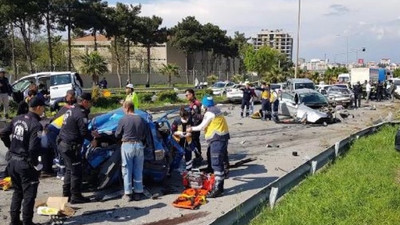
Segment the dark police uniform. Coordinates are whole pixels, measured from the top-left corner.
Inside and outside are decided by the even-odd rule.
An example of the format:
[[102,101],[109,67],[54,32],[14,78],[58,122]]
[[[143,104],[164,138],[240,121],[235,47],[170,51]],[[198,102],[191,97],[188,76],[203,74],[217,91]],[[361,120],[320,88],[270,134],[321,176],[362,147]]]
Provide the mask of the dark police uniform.
[[255,94],[254,90],[250,88],[244,88],[243,90],[242,88],[243,94],[243,96],[241,106],[241,117],[243,117],[243,113],[245,106],[246,108],[246,117],[249,116],[250,102],[251,98],[256,95]]
[[[82,173],[81,157],[80,152],[84,139],[86,138],[90,140],[91,136],[88,130],[88,117],[89,111],[77,103],[74,107],[67,110],[64,116],[63,124],[61,128],[57,142],[58,146],[57,147],[59,152],[64,160],[66,171],[64,178],[63,192],[63,196],[70,197],[71,203],[79,203],[88,202],[89,200],[83,197],[81,193]],[[85,98],[83,99],[92,100]]]
[[[11,220],[12,225],[22,224],[20,218],[21,204],[23,204],[23,224],[30,225],[32,224],[33,212],[39,181],[39,172],[33,167],[38,165],[38,158],[41,148],[40,136],[42,131],[42,126],[39,122],[41,118],[36,114],[32,112],[28,112],[27,114],[18,116],[13,119],[9,125],[0,132],[0,135],[6,147],[8,147],[11,155],[11,158],[8,164],[7,169],[12,181],[14,189],[10,210]],[[30,103],[30,107],[43,106],[44,101],[33,98]]]
[[[190,107],[190,114],[189,112],[190,117],[189,120],[192,126],[196,126],[200,125],[202,121],[201,106],[201,102],[195,98],[190,102],[189,109]],[[200,136],[200,132],[194,131],[196,132],[192,132],[192,140],[195,145],[197,149],[196,151],[195,149],[195,155],[196,157],[200,162],[199,161],[200,165],[202,160],[201,149]]]

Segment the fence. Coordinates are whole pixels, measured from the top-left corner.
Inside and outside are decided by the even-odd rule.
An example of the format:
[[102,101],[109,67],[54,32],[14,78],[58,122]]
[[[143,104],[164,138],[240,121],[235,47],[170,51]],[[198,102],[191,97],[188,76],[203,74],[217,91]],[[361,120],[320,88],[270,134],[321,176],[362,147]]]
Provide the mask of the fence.
[[211,223],[213,225],[247,224],[253,218],[258,215],[259,211],[266,203],[273,207],[278,199],[296,186],[308,176],[315,174],[315,172],[325,166],[330,162],[334,162],[337,158],[347,152],[352,142],[360,137],[375,133],[379,128],[385,125],[398,125],[400,122],[385,122],[364,129],[353,134],[346,138],[342,139],[313,158],[298,167],[284,176],[273,182],[245,201]]

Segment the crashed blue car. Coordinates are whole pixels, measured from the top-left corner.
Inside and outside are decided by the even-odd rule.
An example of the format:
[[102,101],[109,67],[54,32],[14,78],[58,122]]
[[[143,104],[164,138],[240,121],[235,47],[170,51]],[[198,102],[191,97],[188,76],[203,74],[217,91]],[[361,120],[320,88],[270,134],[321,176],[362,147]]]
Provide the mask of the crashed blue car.
[[[122,108],[120,108],[102,115],[97,116],[93,118],[89,125],[89,131],[97,130],[101,136],[98,140],[97,147],[92,147],[89,141],[86,140],[81,152],[83,157],[87,163],[87,168],[85,171],[87,179],[90,183],[95,182],[98,189],[102,189],[118,182],[121,178],[121,146],[114,136],[119,121],[124,115]],[[135,110],[135,113],[142,117],[148,124],[150,129],[145,147],[144,158],[144,179],[156,182],[162,182],[170,171],[179,167],[184,151],[176,141],[172,137],[170,130],[170,124],[167,117],[172,111],[166,114],[156,121],[152,121],[152,117],[149,113],[139,110]]]

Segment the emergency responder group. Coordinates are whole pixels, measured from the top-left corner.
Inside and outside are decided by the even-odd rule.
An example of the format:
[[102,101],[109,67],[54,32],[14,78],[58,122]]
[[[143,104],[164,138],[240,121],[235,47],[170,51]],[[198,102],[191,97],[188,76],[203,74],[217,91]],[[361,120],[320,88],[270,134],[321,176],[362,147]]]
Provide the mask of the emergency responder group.
[[[45,128],[45,133],[39,119],[44,115],[45,105],[44,99],[39,96],[33,95],[24,102],[28,104],[28,112],[22,112],[11,121],[5,128],[0,131],[0,137],[9,151],[7,171],[13,182],[14,190],[10,211],[12,225],[26,224],[27,225],[34,224],[32,221],[34,204],[38,188],[40,174],[43,167],[51,167],[52,161],[45,157],[43,161],[41,157],[47,154],[42,151],[44,147],[43,140],[49,143],[46,145],[55,150],[54,154],[60,171],[64,172],[63,177],[62,195],[72,204],[90,203],[90,199],[82,195],[82,158],[80,152],[85,139],[91,141],[92,147],[97,145],[96,138],[100,137],[99,133],[88,130],[88,117],[92,103],[91,94],[85,93],[76,97],[74,90],[66,92],[66,97],[60,102],[59,111]],[[185,153],[186,165],[186,170],[190,170],[192,166],[192,151],[198,164],[193,166],[199,166],[203,160],[201,152],[200,133],[204,129],[206,139],[209,145],[207,152],[208,170],[215,173],[216,179],[215,188],[209,193],[208,197],[217,197],[222,195],[224,191],[224,179],[227,174],[229,165],[228,154],[228,141],[230,137],[227,123],[220,109],[216,107],[211,96],[205,96],[200,103],[192,89],[188,89],[184,92],[189,103],[189,111],[182,107],[180,115],[179,122],[173,124],[174,134],[180,138],[186,139],[181,144],[189,143],[192,150]],[[140,200],[143,189],[142,177],[144,158],[144,146],[146,142],[146,134],[149,126],[141,117],[135,114],[135,110],[139,104],[138,99],[132,84],[127,84],[126,89],[127,96],[123,104],[123,109],[126,114],[119,122],[115,137],[122,141],[121,152],[122,163],[121,167],[124,183],[124,194],[123,199],[130,200]],[[22,207],[22,222],[19,216]]]

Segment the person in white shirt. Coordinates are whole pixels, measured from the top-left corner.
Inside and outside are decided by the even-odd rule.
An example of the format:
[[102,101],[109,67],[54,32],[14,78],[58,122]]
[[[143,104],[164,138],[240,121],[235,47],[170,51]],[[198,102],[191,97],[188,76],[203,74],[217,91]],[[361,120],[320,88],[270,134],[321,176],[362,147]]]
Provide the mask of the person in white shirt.
[[371,85],[369,81],[365,81],[366,87],[366,92],[367,94],[366,99],[366,103],[368,103],[370,98],[371,89]]

